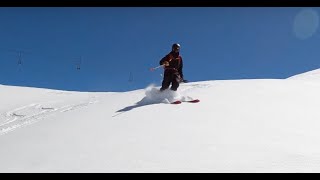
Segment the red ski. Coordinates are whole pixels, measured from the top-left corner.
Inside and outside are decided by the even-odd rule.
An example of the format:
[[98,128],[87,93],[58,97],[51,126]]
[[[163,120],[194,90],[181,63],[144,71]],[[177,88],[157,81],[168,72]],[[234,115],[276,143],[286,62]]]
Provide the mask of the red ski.
[[193,103],[197,103],[201,101],[198,99],[193,99],[195,100],[183,101],[178,100],[171,103],[172,104],[181,104],[183,102]]
[[193,99],[195,100],[184,101],[186,102],[193,103],[197,103],[201,101],[198,99]]
[[178,100],[171,103],[172,104],[181,104],[182,102]]

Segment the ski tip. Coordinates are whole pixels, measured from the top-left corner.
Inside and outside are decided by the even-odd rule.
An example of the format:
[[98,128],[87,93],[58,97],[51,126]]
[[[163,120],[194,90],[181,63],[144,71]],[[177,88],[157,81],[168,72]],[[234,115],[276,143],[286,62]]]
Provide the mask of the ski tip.
[[181,104],[182,102],[178,100],[179,101],[175,101],[170,104]]
[[201,101],[199,99],[195,99],[187,102],[196,103]]

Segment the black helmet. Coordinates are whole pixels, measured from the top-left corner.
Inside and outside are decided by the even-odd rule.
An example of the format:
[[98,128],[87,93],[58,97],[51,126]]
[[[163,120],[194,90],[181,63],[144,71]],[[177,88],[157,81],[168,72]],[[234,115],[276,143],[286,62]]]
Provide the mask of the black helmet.
[[176,43],[172,45],[172,51],[177,52],[181,51],[180,50],[180,44]]
[[172,46],[172,49],[176,48],[180,48],[180,44],[176,43],[175,42]]

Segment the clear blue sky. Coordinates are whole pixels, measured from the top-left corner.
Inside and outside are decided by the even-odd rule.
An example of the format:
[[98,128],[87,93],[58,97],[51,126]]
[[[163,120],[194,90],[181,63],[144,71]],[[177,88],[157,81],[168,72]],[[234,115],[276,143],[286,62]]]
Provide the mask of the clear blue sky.
[[[79,7],[75,8],[67,7],[1,7],[0,12],[0,84],[80,91],[124,91],[143,88],[152,82],[160,86],[162,69],[150,73],[149,68],[157,66],[160,59],[171,50],[171,43],[181,43],[181,52],[184,62],[184,78],[190,81],[269,78],[286,78],[293,75],[320,68],[320,40],[318,26],[320,8],[278,7],[210,7],[206,8],[196,7],[181,8],[173,7]],[[18,63],[18,55],[17,51],[23,51],[21,64]],[[81,56],[82,60],[79,71],[76,67]]]

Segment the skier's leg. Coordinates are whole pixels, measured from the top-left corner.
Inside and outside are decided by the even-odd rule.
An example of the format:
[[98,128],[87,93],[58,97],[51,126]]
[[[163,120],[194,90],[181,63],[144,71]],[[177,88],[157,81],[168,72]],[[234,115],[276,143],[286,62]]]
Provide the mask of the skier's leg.
[[179,86],[179,80],[180,82],[179,78],[179,74],[174,74],[172,77],[172,83],[171,90],[176,91],[177,91],[177,90]]
[[161,86],[160,91],[162,91],[169,88],[171,82],[170,75],[171,74],[165,73],[164,72],[164,77],[162,83],[162,88]]

